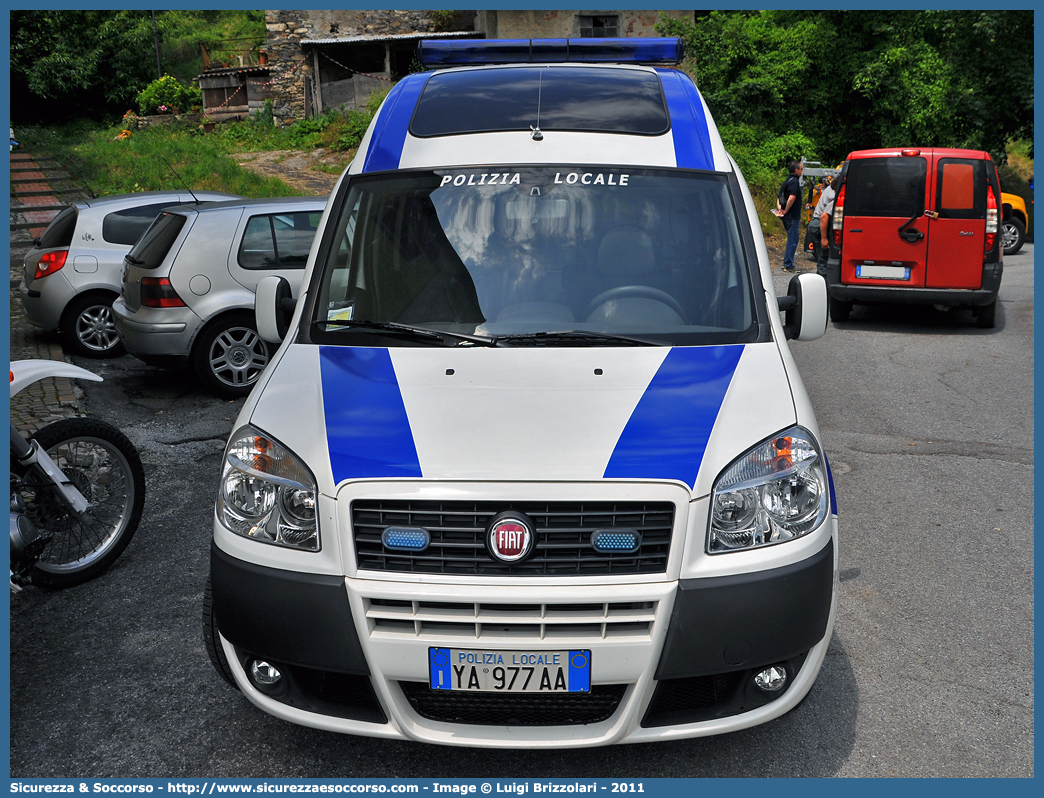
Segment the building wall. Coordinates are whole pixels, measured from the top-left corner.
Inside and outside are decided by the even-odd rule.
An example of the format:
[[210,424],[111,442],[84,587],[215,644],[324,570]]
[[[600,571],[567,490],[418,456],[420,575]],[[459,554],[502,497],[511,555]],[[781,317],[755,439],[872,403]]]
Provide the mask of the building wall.
[[305,116],[305,83],[312,80],[312,62],[300,45],[301,40],[362,35],[384,35],[433,31],[433,23],[429,12],[421,10],[265,10],[267,35],[266,50],[273,83],[267,88],[273,103],[273,114],[280,123],[288,123]]
[[[321,10],[265,10],[267,34],[266,53],[272,74],[267,91],[273,102],[273,114],[281,125],[306,116],[306,84],[314,79],[310,54],[305,53],[300,45],[301,40],[366,35],[376,36],[396,34],[434,32],[437,27],[429,10]],[[661,13],[677,19],[692,19],[693,11],[542,11],[475,11],[474,29],[488,38],[533,38],[580,37],[579,15],[619,16],[619,35],[627,37],[652,37],[658,35],[654,27]],[[466,22],[467,12],[457,12],[451,27],[459,30]]]
[[559,38],[580,36],[579,15],[619,16],[619,37],[654,37],[659,35],[654,28],[662,13],[674,19],[693,20],[693,11],[672,10],[662,12],[654,10],[631,11],[623,10],[502,10],[498,11],[477,11],[475,27],[477,31],[484,32],[488,38],[510,39],[521,38]]

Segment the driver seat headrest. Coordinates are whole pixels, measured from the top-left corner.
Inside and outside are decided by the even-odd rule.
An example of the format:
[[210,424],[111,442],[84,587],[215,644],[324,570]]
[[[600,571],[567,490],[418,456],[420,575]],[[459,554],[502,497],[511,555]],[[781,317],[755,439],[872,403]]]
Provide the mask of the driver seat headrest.
[[655,256],[652,241],[644,231],[636,227],[625,227],[610,232],[603,237],[598,250],[598,265],[601,273],[611,275],[639,275],[653,272]]

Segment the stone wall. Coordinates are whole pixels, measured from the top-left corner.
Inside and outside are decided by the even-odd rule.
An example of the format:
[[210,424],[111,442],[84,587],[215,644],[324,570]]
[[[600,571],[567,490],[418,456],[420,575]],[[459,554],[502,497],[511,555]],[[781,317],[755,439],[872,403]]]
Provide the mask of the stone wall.
[[301,40],[358,36],[377,36],[394,34],[431,32],[434,28],[430,12],[422,10],[265,10],[267,39],[265,49],[272,74],[269,80],[273,81],[268,88],[273,104],[273,113],[278,123],[286,124],[305,116],[305,84],[312,79],[312,63],[300,45]]
[[[487,38],[510,39],[541,38],[567,38],[580,36],[579,15],[617,16],[619,20],[619,37],[655,37],[661,35],[654,29],[661,12],[652,10],[637,11],[621,10],[595,11],[565,10],[501,10],[497,11],[478,11],[476,18],[476,30],[485,33]],[[662,12],[672,18],[692,21],[693,11],[670,10]]]

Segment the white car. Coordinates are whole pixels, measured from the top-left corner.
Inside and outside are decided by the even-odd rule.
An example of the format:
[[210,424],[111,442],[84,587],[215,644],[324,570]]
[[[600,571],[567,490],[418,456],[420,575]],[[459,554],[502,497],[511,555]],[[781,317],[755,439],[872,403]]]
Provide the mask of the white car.
[[788,349],[787,338],[815,339],[826,331],[826,289],[818,274],[797,275],[779,300],[751,195],[692,80],[679,71],[649,64],[676,63],[681,43],[672,39],[422,42],[421,61],[439,68],[402,79],[388,96],[324,212],[296,304],[286,281],[268,276],[256,288],[258,334],[281,344],[245,404],[224,453],[203,618],[208,651],[219,674],[263,710],[291,722],[333,731],[455,745],[554,749],[718,734],[769,721],[795,707],[812,687],[831,637],[837,594],[837,518],[831,478],[812,407]]

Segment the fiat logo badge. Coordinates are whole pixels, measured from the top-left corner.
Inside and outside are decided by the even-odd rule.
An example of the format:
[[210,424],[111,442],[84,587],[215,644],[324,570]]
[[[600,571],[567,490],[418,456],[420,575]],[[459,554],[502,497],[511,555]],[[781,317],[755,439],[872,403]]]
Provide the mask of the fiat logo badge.
[[527,519],[516,513],[502,513],[494,518],[487,532],[487,545],[492,556],[497,560],[508,563],[520,561],[528,556],[534,548],[535,540],[532,524]]

